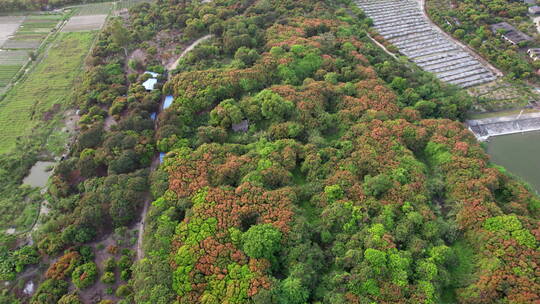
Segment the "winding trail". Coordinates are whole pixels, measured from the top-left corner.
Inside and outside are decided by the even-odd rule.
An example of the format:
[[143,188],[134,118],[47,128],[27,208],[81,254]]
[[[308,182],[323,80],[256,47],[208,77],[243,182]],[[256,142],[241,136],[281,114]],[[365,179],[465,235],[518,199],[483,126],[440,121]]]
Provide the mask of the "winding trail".
[[[176,69],[181,59],[191,51],[199,44],[213,37],[214,36],[210,34],[200,38],[195,41],[182,52],[175,62],[167,66],[167,70],[170,72]],[[170,73],[169,72],[169,77],[170,77]]]
[[[145,221],[146,217],[151,201],[151,196],[149,195],[145,200],[140,220],[134,225],[138,231],[138,235],[136,247],[136,260],[144,259],[144,252],[142,248],[143,238],[145,226]],[[168,72],[169,80],[171,76],[171,73],[178,65],[181,59],[185,56],[198,45],[203,42],[213,37],[213,35],[206,35],[196,40],[183,51],[178,58],[174,63],[166,67]],[[150,168],[150,172],[155,171],[158,167],[160,162],[157,154],[153,159]],[[158,120],[157,118],[154,124],[154,127],[157,131],[158,124]],[[161,110],[163,105],[163,101],[162,101],[159,108]]]

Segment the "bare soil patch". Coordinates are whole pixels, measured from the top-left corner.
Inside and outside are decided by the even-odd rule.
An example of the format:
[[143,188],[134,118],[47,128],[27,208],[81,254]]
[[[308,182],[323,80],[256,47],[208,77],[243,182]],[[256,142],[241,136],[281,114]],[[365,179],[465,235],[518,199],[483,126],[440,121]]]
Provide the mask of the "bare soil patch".
[[107,17],[106,13],[100,15],[96,15],[76,16],[71,18],[67,23],[63,29],[64,32],[84,31],[99,30],[103,25]]

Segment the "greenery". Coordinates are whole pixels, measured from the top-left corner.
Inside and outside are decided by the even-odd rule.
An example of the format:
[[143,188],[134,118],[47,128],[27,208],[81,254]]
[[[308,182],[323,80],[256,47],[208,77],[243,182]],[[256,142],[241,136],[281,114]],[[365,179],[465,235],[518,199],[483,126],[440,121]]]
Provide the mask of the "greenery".
[[90,262],[82,265],[78,267],[73,271],[72,276],[73,283],[76,287],[80,289],[84,289],[92,285],[96,280],[98,275],[98,271],[97,267],[95,263]]
[[[441,83],[431,75],[382,52],[366,35],[371,21],[346,1],[250,1],[216,0],[208,3],[164,1],[133,6],[128,17],[115,19],[98,36],[74,96],[80,115],[80,131],[66,159],[57,165],[46,194],[51,209],[33,235],[37,246],[20,249],[13,239],[2,251],[2,272],[9,279],[38,258],[55,257],[30,303],[77,302],[77,297],[68,294],[69,280],[81,294],[90,290],[121,298],[117,303],[443,303],[533,303],[539,300],[540,286],[536,280],[538,200],[524,185],[491,166],[488,158],[472,134],[458,121],[471,106],[471,98],[458,88]],[[149,77],[144,70],[163,71],[162,63],[171,62],[171,49],[209,34],[214,37],[194,49],[169,76],[161,75],[155,90],[147,92],[141,84]],[[144,222],[143,259],[136,255],[135,229],[129,228]],[[160,112],[161,102],[167,94],[175,97],[172,106]],[[145,202],[152,201],[147,214],[137,223]],[[248,122],[246,129],[236,129],[235,124]],[[158,151],[166,154],[158,167]],[[151,118],[160,111],[156,122]]]
[[54,105],[65,106],[70,100],[70,91],[74,81],[80,72],[80,67],[94,37],[94,33],[88,32],[80,32],[76,33],[64,33],[57,39],[44,60],[38,64],[33,72],[23,81],[11,90],[0,104],[0,123],[4,126],[0,133],[0,153],[10,152],[15,146],[18,137],[29,135],[43,120],[47,120],[47,112],[52,110]]

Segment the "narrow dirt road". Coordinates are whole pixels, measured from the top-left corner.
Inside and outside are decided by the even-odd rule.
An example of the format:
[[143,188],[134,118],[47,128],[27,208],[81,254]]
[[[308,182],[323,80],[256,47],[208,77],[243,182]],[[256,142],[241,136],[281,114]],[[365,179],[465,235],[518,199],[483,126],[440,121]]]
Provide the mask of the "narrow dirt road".
[[199,44],[207,40],[214,36],[212,35],[207,35],[198,39],[185,49],[180,55],[176,61],[168,66],[167,65],[167,70],[170,72],[177,68],[178,65],[181,59],[197,46]]

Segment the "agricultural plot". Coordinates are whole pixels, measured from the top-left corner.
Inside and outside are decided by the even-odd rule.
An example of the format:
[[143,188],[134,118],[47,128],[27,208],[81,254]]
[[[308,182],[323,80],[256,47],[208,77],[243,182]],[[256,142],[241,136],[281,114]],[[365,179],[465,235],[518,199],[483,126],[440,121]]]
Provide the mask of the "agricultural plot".
[[44,113],[50,110],[56,104],[63,105],[69,100],[74,81],[81,70],[81,66],[93,40],[95,32],[81,32],[79,33],[62,33],[54,43],[44,60],[38,64],[33,72],[23,81],[9,91],[4,99],[0,104],[0,148],[0,154],[14,148],[17,137],[28,135],[44,118]]
[[27,61],[29,56],[26,51],[14,51],[0,50],[0,88],[7,86],[12,79]]
[[7,86],[13,77],[15,76],[22,66],[20,65],[3,65],[1,66],[0,67],[0,88],[3,87]]
[[425,70],[433,73],[443,81],[463,87],[470,87],[495,80],[496,76],[474,57],[451,40],[438,31],[428,22],[423,14],[418,2],[413,0],[356,0],[356,2],[373,21],[374,27],[381,35],[399,49],[399,51]]
[[101,15],[94,15],[76,16],[72,17],[64,27],[62,31],[66,32],[87,31],[98,30],[102,27],[106,20],[107,16],[106,13]]
[[17,30],[1,47],[5,49],[33,49],[38,48],[41,43],[55,27],[63,16],[59,14],[52,14],[50,15],[35,15],[27,16]]
[[17,30],[24,19],[25,18],[21,16],[11,17],[13,16],[10,16],[6,17],[0,17],[0,47],[2,47],[4,43],[8,40],[9,36],[11,35]]
[[115,10],[118,11],[125,9],[129,9],[141,3],[147,2],[151,2],[151,0],[122,0],[124,1],[120,1],[116,2],[116,5]]
[[113,2],[106,2],[102,3],[96,3],[84,5],[73,6],[72,8],[76,10],[76,16],[102,15],[108,15],[110,12],[113,6]]

